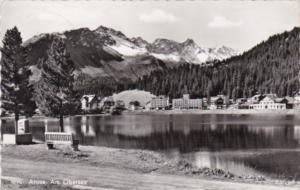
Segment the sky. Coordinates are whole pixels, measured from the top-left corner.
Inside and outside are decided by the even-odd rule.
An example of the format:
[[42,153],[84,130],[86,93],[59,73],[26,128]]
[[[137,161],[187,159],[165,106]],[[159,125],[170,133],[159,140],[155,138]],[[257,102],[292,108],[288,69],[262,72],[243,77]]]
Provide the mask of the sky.
[[189,38],[193,39],[197,44],[203,47],[214,47],[224,45],[231,47],[239,51],[246,51],[260,42],[267,39],[271,35],[289,30],[300,25],[300,4],[298,0],[280,1],[233,1],[226,0],[216,1],[205,0],[193,1],[112,1],[107,0],[97,1],[14,1],[0,0],[0,38],[2,42],[5,31],[14,26],[18,27],[22,35],[24,41],[35,35],[42,33],[57,32],[85,27],[92,29],[96,29],[100,25],[111,27],[122,32],[129,37],[135,37],[139,36],[152,43],[157,38],[166,38],[181,42]]

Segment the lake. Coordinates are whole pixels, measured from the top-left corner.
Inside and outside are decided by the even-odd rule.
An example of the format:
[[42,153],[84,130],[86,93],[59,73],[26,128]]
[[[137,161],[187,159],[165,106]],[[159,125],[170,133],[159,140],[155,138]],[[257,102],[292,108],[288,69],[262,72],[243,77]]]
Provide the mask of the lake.
[[[200,167],[220,168],[231,172],[238,175],[246,175],[250,174],[263,175],[274,178],[279,178],[300,180],[300,118],[293,115],[240,115],[218,114],[180,114],[176,115],[158,114],[126,114],[115,116],[81,116],[69,118],[65,122],[65,131],[73,133],[80,141],[81,145],[87,145],[113,147],[127,149],[142,149],[158,151],[173,159],[185,159]],[[30,121],[31,129],[35,140],[43,141],[44,137],[44,124],[42,120],[34,119]],[[57,122],[51,121],[48,128],[54,131],[57,130]],[[4,127],[12,126],[11,121],[3,124]]]

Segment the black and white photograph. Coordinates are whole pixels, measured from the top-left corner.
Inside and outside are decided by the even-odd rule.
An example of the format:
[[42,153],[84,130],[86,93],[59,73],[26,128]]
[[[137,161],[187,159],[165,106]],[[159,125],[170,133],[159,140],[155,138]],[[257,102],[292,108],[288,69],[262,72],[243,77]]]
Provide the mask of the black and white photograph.
[[0,79],[1,85],[0,98],[0,166],[1,190],[300,190],[300,1],[294,0],[95,0],[0,0]]

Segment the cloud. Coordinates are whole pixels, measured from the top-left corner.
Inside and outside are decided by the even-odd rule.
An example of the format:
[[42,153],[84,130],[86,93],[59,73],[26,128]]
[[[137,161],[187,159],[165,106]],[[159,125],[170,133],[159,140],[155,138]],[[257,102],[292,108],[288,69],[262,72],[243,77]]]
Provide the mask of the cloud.
[[63,15],[58,12],[53,12],[53,13],[49,11],[47,12],[39,13],[38,11],[36,15],[35,14],[36,19],[38,19],[40,21],[45,22],[49,24],[51,23],[60,24],[66,24],[67,22],[68,26],[73,26],[73,24],[70,20],[66,18],[66,15]]
[[232,21],[224,17],[220,16],[215,16],[208,24],[209,27],[214,28],[222,28],[235,27],[239,26],[243,24],[241,20],[237,21]]
[[162,10],[158,9],[157,9],[155,10],[154,10],[150,13],[146,14],[144,13],[140,14],[139,19],[140,20],[144,22],[151,23],[172,23],[176,22],[180,20],[180,18],[175,16],[171,13],[168,13]]
[[45,13],[40,13],[36,15],[36,18],[42,21],[53,21],[58,20],[59,16],[55,14],[46,13],[44,12]]

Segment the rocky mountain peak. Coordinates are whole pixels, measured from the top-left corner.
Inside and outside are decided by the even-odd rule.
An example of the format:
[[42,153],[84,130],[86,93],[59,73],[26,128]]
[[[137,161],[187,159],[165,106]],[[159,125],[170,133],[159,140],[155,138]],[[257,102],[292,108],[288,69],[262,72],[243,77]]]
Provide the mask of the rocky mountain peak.
[[179,44],[179,43],[173,40],[168,39],[164,38],[157,38],[157,40],[156,38],[152,44]]
[[96,29],[94,31],[100,34],[113,35],[121,38],[128,39],[122,32],[111,28],[106,27],[101,25],[102,26],[100,26]]
[[237,54],[237,52],[233,49],[229,47],[222,45],[224,46],[222,46],[218,48],[216,48],[216,52],[220,54],[225,54],[223,55],[228,54]]
[[158,38],[151,44],[151,48],[150,48],[153,52],[160,53],[164,53],[166,54],[180,51],[182,46],[181,45],[181,44],[173,40],[166,39],[162,38]]
[[132,43],[133,43],[138,46],[144,48],[148,46],[149,44],[147,41],[140,37],[134,37],[130,39]]
[[184,46],[197,46],[197,45],[193,39],[192,39],[189,38],[185,40],[182,44]]

